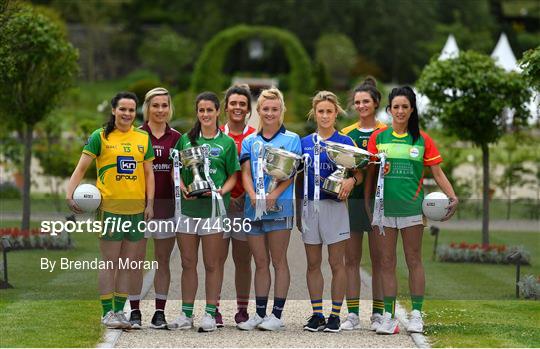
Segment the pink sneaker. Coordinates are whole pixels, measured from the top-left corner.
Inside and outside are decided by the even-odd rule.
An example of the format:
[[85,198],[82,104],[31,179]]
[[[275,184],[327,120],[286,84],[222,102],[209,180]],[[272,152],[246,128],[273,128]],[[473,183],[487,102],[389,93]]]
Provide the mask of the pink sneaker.
[[222,315],[218,310],[216,310],[215,317],[216,324],[217,328],[221,328],[224,327]]
[[235,315],[235,322],[238,324],[245,322],[249,320],[249,315],[246,309],[240,309]]

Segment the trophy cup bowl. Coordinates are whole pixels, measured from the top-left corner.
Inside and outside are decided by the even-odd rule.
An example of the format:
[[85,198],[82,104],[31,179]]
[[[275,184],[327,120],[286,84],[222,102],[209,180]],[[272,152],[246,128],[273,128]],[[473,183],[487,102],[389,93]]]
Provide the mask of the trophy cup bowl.
[[199,166],[203,165],[205,157],[207,153],[207,145],[192,147],[179,152],[181,161],[183,166],[191,169],[193,176],[193,182],[186,188],[188,193],[187,196],[192,197],[194,196],[199,197],[206,193],[210,192],[211,190],[210,184],[201,176],[199,170]]
[[[295,175],[302,161],[302,157],[298,154],[281,149],[266,145],[264,148],[263,167],[265,172],[271,177],[271,181],[267,193],[271,193],[276,187],[280,181],[283,181],[288,179]],[[267,210],[275,212],[280,210],[276,207],[272,207]]]
[[330,141],[324,141],[324,147],[330,160],[336,164],[337,170],[335,171],[323,181],[322,190],[337,197],[341,190],[342,182],[346,177],[346,170],[357,168],[365,168],[370,162],[370,158],[374,155],[367,151],[353,146]]

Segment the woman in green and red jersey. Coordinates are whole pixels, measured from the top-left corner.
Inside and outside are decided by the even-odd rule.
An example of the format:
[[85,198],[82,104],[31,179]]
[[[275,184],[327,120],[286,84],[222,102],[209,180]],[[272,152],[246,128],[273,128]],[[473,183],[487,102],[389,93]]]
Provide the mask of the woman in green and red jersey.
[[[377,334],[394,334],[399,332],[398,321],[394,317],[397,290],[396,269],[396,250],[398,231],[401,230],[406,261],[409,271],[409,284],[412,302],[412,308],[407,329],[410,332],[423,332],[422,309],[425,285],[425,277],[421,257],[422,236],[424,225],[422,213],[422,203],[424,195],[422,187],[425,166],[429,166],[436,182],[450,200],[445,220],[450,218],[457,208],[458,200],[450,183],[439,165],[442,159],[432,139],[424,132],[420,130],[417,110],[415,93],[409,86],[393,88],[389,96],[389,105],[386,109],[392,114],[392,127],[376,131],[369,139],[368,151],[375,154],[380,153],[386,154],[386,163],[383,167],[384,178],[380,172],[377,188],[384,198],[383,205],[375,205],[373,224],[385,229],[374,235],[380,257],[385,309],[382,323],[377,330]],[[371,165],[368,169],[368,183],[373,181],[375,176],[375,167]],[[366,191],[372,190],[368,184]],[[371,208],[367,206],[370,215]]]
[[[365,198],[364,188],[367,182],[358,182],[349,198],[348,203],[350,226],[350,238],[347,242],[346,254],[345,258],[347,275],[347,284],[346,299],[348,311],[347,319],[341,325],[342,330],[352,330],[359,329],[360,271],[360,265],[362,254],[363,233],[368,232],[369,249],[372,268],[372,293],[373,303],[371,319],[371,330],[375,331],[382,321],[382,315],[384,310],[382,286],[380,271],[380,266],[373,238],[373,229],[365,208],[365,203],[372,202],[371,198]],[[377,88],[375,78],[367,77],[361,84],[354,89],[352,94],[353,106],[358,115],[358,121],[340,131],[352,138],[359,148],[366,150],[370,136],[378,129],[386,128],[385,124],[376,119],[376,113],[380,105],[381,94]]]

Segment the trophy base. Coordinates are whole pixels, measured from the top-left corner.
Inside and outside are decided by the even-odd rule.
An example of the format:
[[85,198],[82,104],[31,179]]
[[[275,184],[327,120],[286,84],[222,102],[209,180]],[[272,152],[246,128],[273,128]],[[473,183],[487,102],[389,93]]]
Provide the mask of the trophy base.
[[210,192],[211,190],[209,183],[205,181],[197,181],[199,182],[194,182],[187,187],[188,195],[190,197],[199,197],[205,194]]
[[342,178],[339,178],[330,176],[323,180],[323,185],[321,189],[326,193],[331,195],[338,196],[342,186]]

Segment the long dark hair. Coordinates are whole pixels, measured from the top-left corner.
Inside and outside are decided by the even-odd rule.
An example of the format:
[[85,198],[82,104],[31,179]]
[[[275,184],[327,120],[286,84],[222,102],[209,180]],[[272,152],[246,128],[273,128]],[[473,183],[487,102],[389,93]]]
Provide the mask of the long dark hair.
[[380,105],[381,98],[381,94],[377,87],[377,83],[374,77],[367,76],[364,81],[353,90],[351,97],[351,105],[354,104],[354,98],[357,92],[368,92],[373,100],[377,105],[376,110]]
[[389,104],[385,110],[389,111],[391,107],[393,99],[398,96],[403,96],[407,98],[413,110],[408,121],[407,130],[411,135],[413,139],[413,145],[417,141],[420,135],[419,122],[419,118],[417,110],[416,100],[416,96],[414,92],[410,86],[399,87],[393,88],[388,97]]
[[[215,93],[206,91],[201,93],[196,97],[195,108],[196,114],[198,111],[198,106],[199,102],[204,101],[202,100],[213,102],[216,110],[219,110],[220,104],[218,97]],[[201,124],[197,117],[197,119],[192,129],[188,133],[188,137],[193,147],[197,145],[197,139],[201,131]],[[216,118],[216,128],[220,127],[219,126],[219,118]]]
[[247,98],[249,113],[250,115],[252,111],[251,104],[252,104],[251,93],[248,85],[246,84],[242,84],[240,85],[234,85],[229,88],[226,92],[224,102],[224,108],[227,108],[229,99],[233,94],[236,94],[244,96]]
[[[118,102],[122,99],[131,99],[135,101],[136,105],[138,104],[138,98],[134,93],[130,92],[123,91],[117,93],[111,100],[110,105],[111,103],[111,109],[114,109],[118,107]],[[111,114],[109,120],[103,125],[104,129],[104,134],[106,140],[109,134],[115,129],[115,116],[111,110]]]

